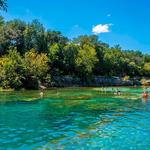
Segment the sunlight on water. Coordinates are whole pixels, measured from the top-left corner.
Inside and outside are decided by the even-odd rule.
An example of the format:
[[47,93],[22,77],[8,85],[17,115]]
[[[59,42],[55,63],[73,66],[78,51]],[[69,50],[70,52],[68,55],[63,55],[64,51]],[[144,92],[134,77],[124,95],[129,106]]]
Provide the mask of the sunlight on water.
[[141,88],[120,88],[122,95],[118,96],[113,94],[112,88],[106,88],[104,91],[100,88],[66,88],[62,89],[54,89],[46,91],[43,99],[39,99],[39,91],[8,92],[0,93],[0,149],[9,150],[17,149],[18,150],[25,150],[32,149],[36,150],[55,149],[64,149],[68,150],[77,149],[83,149],[87,150],[94,149],[110,150],[111,149],[120,150],[124,149],[143,150],[148,150],[150,145],[150,104],[149,100],[142,100],[140,97],[142,90]]

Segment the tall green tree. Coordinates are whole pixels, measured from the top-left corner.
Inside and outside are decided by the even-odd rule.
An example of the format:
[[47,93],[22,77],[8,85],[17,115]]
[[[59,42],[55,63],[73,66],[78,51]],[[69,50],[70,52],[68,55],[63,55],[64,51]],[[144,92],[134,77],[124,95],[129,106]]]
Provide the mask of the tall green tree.
[[88,80],[90,76],[91,75],[96,62],[98,61],[97,57],[96,56],[96,50],[92,47],[89,45],[84,44],[82,48],[80,48],[80,49],[75,62],[76,64],[77,69],[79,73],[79,76],[84,80]]
[[51,74],[54,76],[61,75],[65,72],[63,72],[64,68],[64,61],[63,48],[61,48],[59,44],[55,43],[49,47],[48,55],[49,59],[49,63],[51,68]]
[[23,33],[25,29],[26,23],[20,20],[11,20],[13,21],[9,21],[4,24],[3,25],[0,29],[0,41],[1,45],[0,50],[1,54],[3,54],[7,52],[8,49],[9,51],[9,47],[13,47],[17,48],[18,52],[23,53],[24,47],[24,37]]
[[24,32],[25,44],[25,51],[27,51],[33,48],[39,52],[47,52],[47,43],[45,30],[42,24],[37,20],[33,20],[32,23],[27,25]]
[[73,75],[76,73],[76,60],[80,47],[77,45],[73,43],[69,43],[68,45],[64,47],[63,53],[64,57],[65,70],[66,74]]
[[48,46],[53,46],[51,45],[57,44],[61,47],[67,46],[66,45],[68,41],[68,38],[64,37],[61,33],[62,32],[48,30],[47,33],[47,40]]

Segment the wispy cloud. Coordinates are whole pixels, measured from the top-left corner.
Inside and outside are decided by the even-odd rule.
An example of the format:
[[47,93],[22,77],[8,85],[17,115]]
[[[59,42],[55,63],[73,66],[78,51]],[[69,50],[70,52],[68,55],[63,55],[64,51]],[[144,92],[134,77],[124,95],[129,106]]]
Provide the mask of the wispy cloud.
[[110,32],[109,27],[113,24],[101,24],[97,25],[92,28],[92,32],[97,35],[97,34],[106,33]]

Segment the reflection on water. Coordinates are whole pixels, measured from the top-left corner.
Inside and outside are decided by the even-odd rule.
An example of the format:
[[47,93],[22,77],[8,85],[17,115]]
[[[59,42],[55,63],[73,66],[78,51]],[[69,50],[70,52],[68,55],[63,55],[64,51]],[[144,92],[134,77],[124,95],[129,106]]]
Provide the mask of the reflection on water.
[[64,149],[68,150],[73,149],[102,149],[106,150],[113,149],[117,150],[128,149],[140,149],[144,150],[149,149],[150,143],[150,105],[149,100],[143,100],[140,98],[141,88],[121,88],[123,94],[120,96],[114,96],[111,90],[113,88],[107,88],[105,93],[98,88],[70,88],[68,89],[59,89],[46,91],[44,99],[40,99],[38,91],[11,92],[9,93],[0,93],[0,149],[18,149],[22,150],[35,149],[39,150],[44,149]]

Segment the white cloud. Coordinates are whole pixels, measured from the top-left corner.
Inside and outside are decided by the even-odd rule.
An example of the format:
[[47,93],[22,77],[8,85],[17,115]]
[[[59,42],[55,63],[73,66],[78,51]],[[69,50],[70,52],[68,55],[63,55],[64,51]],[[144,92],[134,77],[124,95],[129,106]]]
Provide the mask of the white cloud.
[[95,34],[107,33],[110,32],[109,27],[113,24],[100,24],[98,25],[97,25],[92,28],[92,32]]

